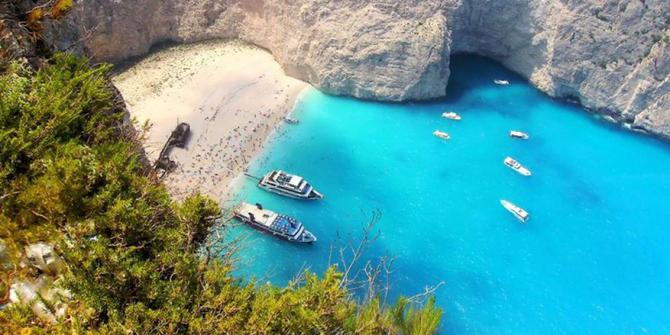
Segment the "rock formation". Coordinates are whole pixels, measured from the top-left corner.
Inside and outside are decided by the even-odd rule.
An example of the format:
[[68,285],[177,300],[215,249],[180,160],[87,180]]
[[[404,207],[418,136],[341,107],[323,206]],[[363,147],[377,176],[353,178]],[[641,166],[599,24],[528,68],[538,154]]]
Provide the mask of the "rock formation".
[[61,48],[78,48],[101,60],[116,62],[144,54],[156,43],[168,41],[183,43],[215,38],[239,38],[268,49],[290,75],[302,79],[327,92],[364,98],[393,101],[434,98],[444,96],[449,72],[449,55],[458,52],[472,52],[496,59],[520,74],[549,95],[577,99],[586,107],[607,115],[634,128],[670,138],[670,2],[662,0],[337,0],[88,0],[78,2],[68,24],[48,31],[51,40]]

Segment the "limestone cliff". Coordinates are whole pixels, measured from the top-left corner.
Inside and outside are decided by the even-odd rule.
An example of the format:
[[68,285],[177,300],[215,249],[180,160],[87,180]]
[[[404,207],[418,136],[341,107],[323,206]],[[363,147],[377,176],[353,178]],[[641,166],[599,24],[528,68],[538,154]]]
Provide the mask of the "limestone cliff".
[[61,48],[75,47],[86,51],[96,59],[115,62],[146,53],[153,44],[164,41],[190,42],[213,38],[239,38],[269,49],[290,75],[307,81],[327,92],[364,98],[395,101],[440,97],[444,95],[449,72],[449,54],[457,52],[473,52],[494,58],[527,78],[539,88],[553,96],[578,99],[585,106],[610,116],[632,127],[670,138],[670,2],[662,0],[337,0],[87,0],[78,3],[68,25],[49,30],[50,38]]

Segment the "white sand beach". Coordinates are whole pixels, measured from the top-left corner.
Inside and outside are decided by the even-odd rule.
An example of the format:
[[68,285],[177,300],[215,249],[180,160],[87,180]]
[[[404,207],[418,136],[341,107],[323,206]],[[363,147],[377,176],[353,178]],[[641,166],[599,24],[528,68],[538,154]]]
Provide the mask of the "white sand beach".
[[123,94],[132,117],[136,118],[141,124],[147,121],[151,124],[144,147],[150,159],[155,162],[161,149],[178,122],[190,123],[191,133],[190,140],[185,149],[174,148],[169,156],[178,164],[178,168],[163,179],[173,196],[181,198],[197,190],[220,200],[226,199],[234,180],[244,172],[253,158],[261,149],[266,139],[292,109],[299,94],[308,84],[285,75],[280,66],[269,53],[259,48],[236,41],[214,41],[173,47],[154,53],[113,78],[115,84]]

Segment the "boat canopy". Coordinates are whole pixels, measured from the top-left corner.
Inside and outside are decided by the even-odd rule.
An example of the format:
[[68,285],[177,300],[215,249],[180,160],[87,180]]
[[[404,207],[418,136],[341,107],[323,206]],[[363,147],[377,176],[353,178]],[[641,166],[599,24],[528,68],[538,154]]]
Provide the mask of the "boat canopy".
[[282,171],[276,171],[271,174],[271,179],[275,181],[281,185],[285,185],[290,187],[296,190],[302,190],[306,186],[303,178],[299,176],[286,173]]
[[292,186],[297,188],[301,183],[303,179],[303,178],[296,176],[291,176],[291,177],[288,183]]

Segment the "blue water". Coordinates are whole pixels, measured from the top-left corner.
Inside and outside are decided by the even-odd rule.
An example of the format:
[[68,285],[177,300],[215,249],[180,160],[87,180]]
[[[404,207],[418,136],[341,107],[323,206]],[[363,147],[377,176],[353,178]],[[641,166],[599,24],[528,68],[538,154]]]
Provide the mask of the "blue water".
[[[283,285],[305,265],[318,273],[328,266],[331,244],[340,244],[349,236],[358,237],[374,209],[382,210],[381,235],[366,256],[373,258],[383,255],[396,256],[392,293],[409,295],[421,292],[426,285],[447,282],[437,292],[438,303],[446,310],[440,334],[670,334],[670,145],[608,125],[578,107],[549,99],[517,76],[493,62],[474,56],[455,57],[446,99],[427,103],[387,104],[328,96],[314,90],[302,98],[295,113],[302,123],[298,126],[285,126],[265,154],[256,161],[250,171],[258,176],[275,167],[303,175],[327,196],[322,202],[303,202],[273,195],[257,188],[252,180],[245,182],[237,197],[300,218],[320,240],[313,246],[296,246],[241,226],[234,232],[250,234],[240,273]],[[532,219],[524,226],[500,206],[499,200],[505,198],[529,210]],[[532,170],[533,176],[525,179],[501,163],[508,154]],[[526,142],[507,137],[510,129],[526,130],[532,137]],[[443,110],[457,111],[464,119],[458,123],[439,118]],[[444,142],[430,134],[437,128],[451,133],[452,139]],[[509,78],[510,86],[493,85],[493,78]]]

